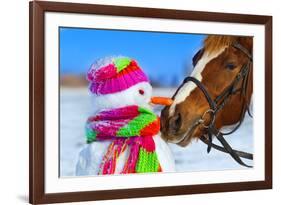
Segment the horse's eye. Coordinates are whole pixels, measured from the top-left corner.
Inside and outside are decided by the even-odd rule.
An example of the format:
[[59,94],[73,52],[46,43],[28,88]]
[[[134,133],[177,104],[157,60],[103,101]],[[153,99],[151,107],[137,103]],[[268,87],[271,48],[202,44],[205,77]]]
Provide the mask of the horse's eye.
[[144,90],[140,89],[139,92],[139,94],[144,95]]
[[226,66],[227,69],[232,70],[236,68],[236,65],[233,63],[227,63]]

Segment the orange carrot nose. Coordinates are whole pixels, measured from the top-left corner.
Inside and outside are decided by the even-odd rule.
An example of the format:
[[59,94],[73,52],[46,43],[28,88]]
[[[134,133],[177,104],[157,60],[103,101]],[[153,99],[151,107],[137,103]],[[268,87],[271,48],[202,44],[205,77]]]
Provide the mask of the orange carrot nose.
[[166,97],[152,97],[151,99],[151,103],[156,104],[168,106],[172,104],[173,102],[174,101],[170,98]]

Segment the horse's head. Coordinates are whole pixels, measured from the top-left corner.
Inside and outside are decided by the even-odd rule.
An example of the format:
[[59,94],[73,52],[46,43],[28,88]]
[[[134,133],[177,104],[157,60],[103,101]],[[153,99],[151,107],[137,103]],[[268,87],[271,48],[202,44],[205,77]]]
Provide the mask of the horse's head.
[[[194,71],[190,74],[199,81],[206,89],[211,98],[214,99],[223,93],[231,84],[240,72],[243,66],[249,62],[249,56],[245,55],[245,53],[233,46],[235,43],[241,45],[251,53],[252,53],[252,37],[218,36],[208,36],[204,42],[204,47],[194,56],[193,61]],[[207,120],[211,121],[211,116],[203,114],[210,108],[210,106],[204,95],[197,85],[190,81],[188,82],[184,82],[173,96],[173,104],[164,108],[161,114],[161,129],[163,138],[169,142],[176,143],[182,146],[186,146],[193,138],[198,138],[204,134],[205,130],[202,124],[197,123],[204,115]],[[215,125],[218,129],[225,125],[230,125],[238,122],[241,116],[241,110],[243,106],[243,102],[241,98],[247,98],[248,102],[252,93],[252,71],[249,74],[249,85],[246,90],[246,95],[242,97],[238,94],[234,94],[229,98],[227,103],[221,111],[217,115],[215,121]],[[242,81],[238,83],[238,87],[242,87]]]

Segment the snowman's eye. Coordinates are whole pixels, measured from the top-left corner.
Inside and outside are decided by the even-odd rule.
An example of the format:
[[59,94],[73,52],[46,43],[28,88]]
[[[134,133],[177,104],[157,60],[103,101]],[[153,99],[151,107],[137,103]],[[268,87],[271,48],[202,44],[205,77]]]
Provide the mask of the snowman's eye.
[[139,92],[139,94],[144,95],[144,90],[140,89]]

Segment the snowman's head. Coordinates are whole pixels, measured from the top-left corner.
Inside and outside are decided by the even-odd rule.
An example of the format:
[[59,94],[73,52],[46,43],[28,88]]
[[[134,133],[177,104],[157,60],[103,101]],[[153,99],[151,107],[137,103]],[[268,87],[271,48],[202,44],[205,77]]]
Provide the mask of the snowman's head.
[[98,112],[103,109],[110,109],[131,105],[137,105],[143,107],[150,108],[150,102],[152,94],[152,88],[150,84],[146,82],[141,82],[121,92],[109,94],[102,95],[94,94],[92,92],[93,110],[94,113]]
[[97,61],[93,64],[87,74],[87,78],[90,83],[89,89],[93,97],[93,111],[97,112],[103,109],[109,109],[121,107],[129,105],[136,105],[144,107],[149,108],[149,103],[151,99],[152,93],[152,88],[150,84],[146,75],[138,65],[136,61],[126,57],[107,57],[109,58],[104,58]]

